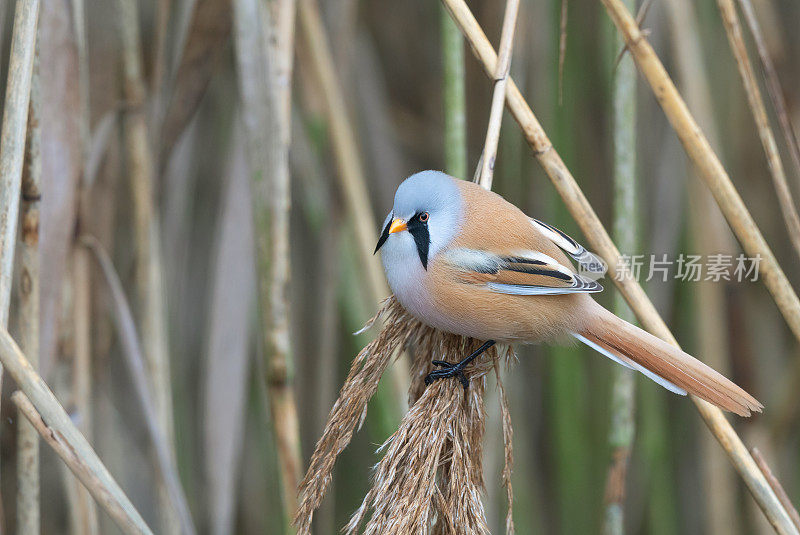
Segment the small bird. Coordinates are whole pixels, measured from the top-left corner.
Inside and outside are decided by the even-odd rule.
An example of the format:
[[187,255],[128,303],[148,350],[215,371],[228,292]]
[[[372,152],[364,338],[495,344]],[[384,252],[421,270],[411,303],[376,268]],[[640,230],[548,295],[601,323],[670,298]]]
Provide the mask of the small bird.
[[[456,364],[433,360],[437,368],[426,377],[425,383],[454,376],[467,388],[464,367],[495,343],[563,342],[573,337],[618,363],[638,371],[680,396],[691,393],[721,408],[746,417],[764,406],[736,384],[690,355],[612,314],[589,296],[604,289],[595,279],[606,270],[602,261],[564,233],[547,224],[531,218],[499,195],[470,182],[459,180],[439,171],[422,171],[407,178],[396,190],[392,212],[387,216],[375,252],[382,250],[382,262],[390,287],[403,307],[420,321],[436,329],[485,341],[479,349]],[[576,272],[567,254],[581,267]]]

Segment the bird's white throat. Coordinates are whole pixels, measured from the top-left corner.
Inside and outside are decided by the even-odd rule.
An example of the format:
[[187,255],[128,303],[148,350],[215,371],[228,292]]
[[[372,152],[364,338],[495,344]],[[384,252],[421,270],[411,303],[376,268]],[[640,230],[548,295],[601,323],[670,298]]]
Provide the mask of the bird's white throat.
[[430,310],[428,293],[424,286],[426,271],[421,262],[412,236],[407,232],[401,232],[390,235],[382,249],[382,261],[390,288],[402,305],[413,314],[420,317]]

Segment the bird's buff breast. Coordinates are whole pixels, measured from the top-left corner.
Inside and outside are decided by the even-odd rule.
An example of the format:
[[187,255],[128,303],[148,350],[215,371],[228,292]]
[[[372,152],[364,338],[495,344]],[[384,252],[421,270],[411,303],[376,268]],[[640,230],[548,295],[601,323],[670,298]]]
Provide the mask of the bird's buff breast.
[[408,312],[424,323],[435,328],[451,332],[455,332],[456,325],[449,321],[437,311],[434,301],[425,284],[427,272],[418,261],[418,265],[411,264],[405,269],[393,269],[386,272],[389,285],[396,298]]

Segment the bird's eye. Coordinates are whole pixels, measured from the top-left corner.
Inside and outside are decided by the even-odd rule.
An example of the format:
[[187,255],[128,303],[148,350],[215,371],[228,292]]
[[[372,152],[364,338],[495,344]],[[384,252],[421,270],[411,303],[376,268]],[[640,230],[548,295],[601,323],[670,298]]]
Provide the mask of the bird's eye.
[[418,218],[420,222],[425,223],[429,220],[429,216],[428,212],[424,212],[420,214]]

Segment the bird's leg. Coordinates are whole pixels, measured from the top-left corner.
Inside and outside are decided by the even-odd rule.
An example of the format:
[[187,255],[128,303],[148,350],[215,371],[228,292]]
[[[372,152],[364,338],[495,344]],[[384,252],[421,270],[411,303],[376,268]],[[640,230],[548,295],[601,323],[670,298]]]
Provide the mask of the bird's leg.
[[466,390],[468,386],[469,382],[464,373],[465,367],[476,358],[496,343],[494,340],[489,340],[482,345],[475,351],[459,362],[454,364],[444,361],[436,360],[432,361],[433,365],[443,368],[438,370],[434,370],[425,377],[425,384],[429,385],[437,380],[446,378],[457,377]]

